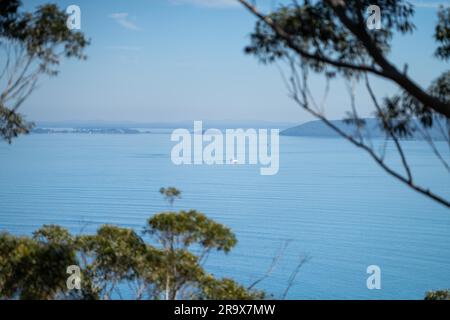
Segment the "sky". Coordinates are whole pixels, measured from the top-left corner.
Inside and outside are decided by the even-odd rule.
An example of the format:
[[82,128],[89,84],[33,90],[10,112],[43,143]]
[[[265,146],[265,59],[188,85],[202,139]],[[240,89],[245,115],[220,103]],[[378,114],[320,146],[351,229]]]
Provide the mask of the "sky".
[[[113,0],[109,1],[67,0],[56,2],[62,9],[74,3],[81,8],[81,30],[91,41],[91,45],[86,49],[87,61],[66,60],[61,64],[59,76],[52,78],[42,78],[39,87],[20,109],[29,121],[98,121],[171,122],[201,120],[295,122],[299,123],[312,119],[290,99],[278,68],[274,65],[265,66],[243,52],[255,23],[255,18],[247,11],[232,0]],[[418,29],[413,35],[396,39],[390,59],[401,65],[408,62],[410,76],[425,87],[449,66],[433,58],[435,46],[432,36],[436,19],[437,5],[448,1],[423,1],[414,1],[417,6],[414,20]],[[349,96],[345,85],[341,82],[332,83],[330,94],[327,100],[326,114],[333,119],[340,119],[349,107]],[[363,115],[370,115],[371,110],[368,95],[358,89],[356,102]],[[375,90],[378,95],[396,93],[394,84],[384,81],[375,81]],[[314,95],[321,95],[324,88],[323,78],[315,77],[311,79],[311,87]],[[26,0],[24,9],[31,10],[38,5],[50,1]],[[264,11],[276,6],[276,0],[259,1]]]

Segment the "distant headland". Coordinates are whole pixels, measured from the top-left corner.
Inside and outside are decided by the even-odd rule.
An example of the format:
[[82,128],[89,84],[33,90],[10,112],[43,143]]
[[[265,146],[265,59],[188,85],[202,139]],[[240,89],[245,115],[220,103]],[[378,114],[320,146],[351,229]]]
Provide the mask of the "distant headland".
[[[329,127],[321,120],[316,120],[314,121],[307,122],[297,126],[286,129],[280,132],[280,136],[314,137],[325,137],[329,138],[340,137],[334,130]],[[368,138],[383,138],[387,135],[380,127],[378,120],[374,118],[365,118],[365,130],[361,131],[362,135]],[[355,135],[356,131],[356,126],[349,124],[342,120],[333,120],[329,121],[344,132],[350,135]],[[427,130],[428,134],[434,139],[438,140],[443,139],[442,132],[434,125],[432,129]],[[420,140],[424,139],[421,133],[416,131],[410,139],[416,140]]]

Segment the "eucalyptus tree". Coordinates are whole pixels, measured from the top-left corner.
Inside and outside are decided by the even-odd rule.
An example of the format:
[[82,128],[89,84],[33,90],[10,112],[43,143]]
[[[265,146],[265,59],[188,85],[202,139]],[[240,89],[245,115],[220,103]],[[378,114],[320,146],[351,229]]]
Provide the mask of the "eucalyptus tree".
[[[290,2],[269,13],[264,13],[255,5],[256,1],[239,0],[258,20],[245,51],[265,64],[276,63],[287,67],[288,73],[282,72],[290,96],[301,108],[319,119],[335,132],[366,153],[388,174],[415,191],[438,203],[450,208],[450,199],[418,183],[408,156],[404,149],[404,138],[411,138],[415,132],[428,143],[430,152],[442,166],[444,174],[450,174],[448,150],[437,146],[436,140],[443,140],[450,148],[450,70],[440,70],[435,80],[423,88],[408,71],[415,66],[397,66],[389,57],[394,35],[399,36],[413,33],[416,28],[413,22],[414,6],[403,0],[307,0]],[[353,128],[349,131],[343,130],[327,117],[325,112],[330,84],[337,79],[347,84],[350,97],[347,115],[344,120]],[[434,34],[435,46],[434,60],[448,61],[450,57],[450,6],[439,8]],[[385,137],[385,143],[380,147],[374,145],[366,119],[361,117],[355,102],[355,87],[359,84],[366,90],[373,108],[373,114]],[[375,91],[371,82],[376,78],[389,83],[398,89],[398,94],[380,97]],[[324,80],[323,96],[314,96],[310,88],[310,74],[322,76]],[[400,167],[386,162],[386,146],[391,142],[400,162]],[[378,19],[380,28],[372,28],[373,19]],[[429,132],[433,129],[439,133],[437,138]],[[379,16],[374,16],[380,8]]]
[[0,137],[9,143],[18,135],[28,133],[34,124],[26,121],[23,115],[19,113],[19,108],[35,89],[40,78],[45,75],[55,77],[58,73],[58,67],[63,58],[87,59],[83,51],[89,42],[81,31],[69,30],[66,23],[68,17],[64,11],[53,4],[45,4],[40,6],[33,12],[22,11],[22,4],[20,0],[0,1],[0,109]]
[[166,187],[168,188],[161,187],[159,191],[160,193],[169,204],[172,207],[175,200],[181,198],[181,191],[178,189],[174,187]]
[[[205,269],[202,262],[206,259],[206,253],[212,250],[229,252],[236,243],[236,238],[230,229],[194,211],[175,213],[160,213],[149,219],[144,232],[152,237],[148,243],[132,229],[110,225],[103,225],[93,234],[73,235],[66,229],[56,225],[46,225],[34,232],[32,237],[16,236],[6,233],[0,233],[0,299],[135,299],[262,299],[266,294],[262,291],[246,287],[229,278],[219,279]],[[68,266],[76,266],[80,271],[80,289],[74,289],[67,286]],[[197,247],[198,251],[191,247]]]
[[[191,209],[190,211],[170,212],[166,212],[160,213],[148,219],[147,225],[144,232],[157,239],[161,245],[164,253],[165,269],[165,298],[172,300],[184,295],[185,292],[193,288],[187,288],[193,283],[203,283],[204,278],[208,277],[202,267],[204,261],[212,250],[222,251],[227,253],[236,245],[237,241],[235,236],[230,229],[210,219],[203,214]],[[192,253],[191,247],[195,247],[197,254]]]

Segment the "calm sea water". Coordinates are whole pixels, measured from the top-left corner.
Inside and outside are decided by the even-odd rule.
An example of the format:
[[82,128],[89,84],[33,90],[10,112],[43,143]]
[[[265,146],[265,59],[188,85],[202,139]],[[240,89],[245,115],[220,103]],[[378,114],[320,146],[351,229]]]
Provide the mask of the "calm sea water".
[[[415,193],[384,173],[365,155],[344,141],[334,139],[281,137],[279,174],[272,176],[260,176],[258,166],[174,166],[170,159],[171,142],[168,134],[119,135],[54,134],[22,136],[10,146],[0,143],[0,229],[16,234],[29,234],[44,224],[60,224],[75,232],[93,232],[101,224],[110,223],[141,230],[147,218],[153,214],[168,209],[157,190],[163,186],[176,186],[183,191],[183,198],[176,202],[175,209],[198,209],[214,219],[231,227],[240,241],[234,251],[227,256],[220,254],[212,254],[206,268],[217,275],[233,277],[247,285],[264,274],[281,246],[288,240],[289,245],[272,274],[258,286],[279,297],[285,289],[290,275],[301,257],[307,255],[311,258],[301,269],[288,297],[296,299],[422,299],[426,290],[450,287],[450,211]],[[422,142],[406,142],[406,149],[419,181],[450,198],[450,178]],[[374,264],[380,266],[382,274],[382,290],[368,290],[366,286],[366,267]]]

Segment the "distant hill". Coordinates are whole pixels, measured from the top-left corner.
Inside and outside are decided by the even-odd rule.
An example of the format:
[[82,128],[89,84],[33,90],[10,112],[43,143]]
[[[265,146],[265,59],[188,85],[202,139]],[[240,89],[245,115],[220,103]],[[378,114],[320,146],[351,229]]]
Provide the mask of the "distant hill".
[[[288,136],[322,137],[340,137],[337,133],[320,120],[316,120],[283,130],[279,135]],[[378,138],[385,137],[385,133],[380,128],[376,119],[372,118],[366,118],[366,131],[369,133],[364,135],[367,137]],[[340,129],[348,134],[354,135],[356,133],[354,125],[347,124],[342,120],[332,120],[331,122]],[[442,134],[436,126],[429,130],[431,136],[435,139],[443,139]],[[416,132],[414,135],[413,139],[423,139],[420,133]]]

